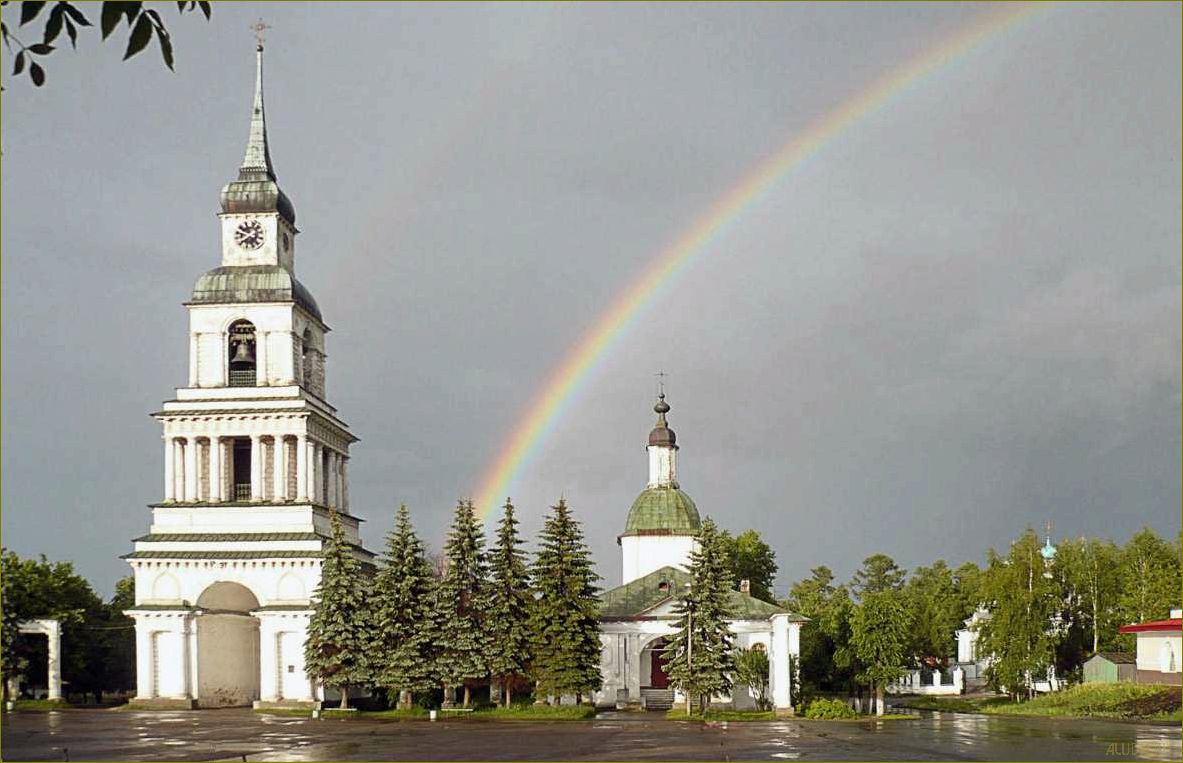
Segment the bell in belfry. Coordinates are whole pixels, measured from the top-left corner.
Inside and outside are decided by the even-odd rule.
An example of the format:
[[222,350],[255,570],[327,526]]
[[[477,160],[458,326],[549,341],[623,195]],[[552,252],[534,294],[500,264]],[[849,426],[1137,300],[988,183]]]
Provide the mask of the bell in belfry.
[[238,342],[234,356],[230,362],[231,367],[236,369],[239,368],[254,367],[255,359],[250,341],[243,340]]

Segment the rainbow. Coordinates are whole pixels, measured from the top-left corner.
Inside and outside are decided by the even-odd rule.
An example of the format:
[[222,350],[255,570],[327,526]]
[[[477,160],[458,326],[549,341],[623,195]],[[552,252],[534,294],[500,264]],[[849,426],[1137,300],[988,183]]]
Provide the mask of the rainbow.
[[668,245],[612,305],[552,372],[522,418],[499,449],[497,457],[484,474],[477,492],[476,505],[481,519],[502,503],[511,484],[537,451],[587,381],[597,364],[627,331],[641,311],[731,223],[806,159],[918,81],[943,69],[986,40],[1032,16],[1038,5],[1016,4],[986,15],[934,48],[912,58],[813,123],[805,132],[793,136],[786,144],[720,197],[692,227]]

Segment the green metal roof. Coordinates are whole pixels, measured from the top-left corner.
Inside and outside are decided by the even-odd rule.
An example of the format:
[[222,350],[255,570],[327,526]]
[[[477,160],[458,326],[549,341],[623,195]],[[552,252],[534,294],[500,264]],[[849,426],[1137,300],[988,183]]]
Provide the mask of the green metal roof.
[[281,541],[317,540],[323,537],[313,532],[275,532],[273,533],[164,533],[143,535],[134,539],[134,542],[212,542],[235,541]]
[[302,307],[319,321],[323,321],[320,310],[311,293],[284,268],[277,265],[251,265],[247,266],[222,266],[209,271],[200,277],[194,287],[190,304],[210,304],[276,302],[291,301]]
[[696,535],[700,526],[700,518],[693,500],[684,492],[678,488],[669,486],[647,488],[639,495],[631,507],[623,536],[653,534]]
[[[600,594],[601,605],[600,620],[626,620],[646,617],[648,612],[677,596],[691,580],[691,576],[683,570],[670,566],[666,566],[628,583]],[[792,614],[786,609],[737,591],[732,591],[730,597],[730,620],[765,620],[776,614]],[[799,621],[808,620],[802,616],[791,615],[791,619]],[[674,619],[674,615],[663,615],[661,619]]]
[[233,560],[256,559],[285,558],[322,558],[319,550],[301,550],[297,551],[287,550],[236,551],[144,551],[134,551],[121,557],[125,559],[186,559],[209,560]]

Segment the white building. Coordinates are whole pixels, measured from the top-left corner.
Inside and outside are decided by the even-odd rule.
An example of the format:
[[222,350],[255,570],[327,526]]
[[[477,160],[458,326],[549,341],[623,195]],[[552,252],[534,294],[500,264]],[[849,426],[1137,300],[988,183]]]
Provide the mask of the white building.
[[127,613],[136,620],[138,705],[200,707],[315,701],[318,691],[305,675],[303,653],[311,596],[319,583],[322,545],[329,532],[329,511],[335,508],[359,559],[370,565],[372,556],[360,546],[357,518],[350,513],[347,467],[353,436],[326,399],[326,325],[314,298],[294,276],[295,214],[291,201],[279,188],[269,153],[262,90],[262,44],[257,47],[257,76],[247,149],[237,177],[221,190],[221,265],[199,277],[189,301],[189,381],[153,416],[163,425],[163,501],[153,505],[149,533],[134,540],[134,551],[126,555],[135,575],[136,606]]
[[[695,504],[677,483],[677,438],[665,419],[670,409],[662,393],[654,409],[659,418],[648,439],[649,483],[631,506],[624,532],[619,536],[623,565],[622,585],[601,594],[602,688],[594,698],[598,706],[641,704],[648,708],[664,708],[681,699],[669,686],[664,649],[676,626],[675,606],[677,596],[691,580],[686,571],[701,521]],[[788,657],[799,655],[799,628],[808,619],[738,591],[731,596],[733,618],[730,623],[737,647],[767,650],[770,663],[770,694],[776,710],[787,711],[792,707]],[[732,696],[716,699],[742,709],[755,705],[746,687],[736,687]]]
[[1119,633],[1134,634],[1136,639],[1136,683],[1179,685],[1183,682],[1183,671],[1180,661],[1183,650],[1183,610],[1175,609],[1170,611],[1169,619],[1126,625],[1119,628]]

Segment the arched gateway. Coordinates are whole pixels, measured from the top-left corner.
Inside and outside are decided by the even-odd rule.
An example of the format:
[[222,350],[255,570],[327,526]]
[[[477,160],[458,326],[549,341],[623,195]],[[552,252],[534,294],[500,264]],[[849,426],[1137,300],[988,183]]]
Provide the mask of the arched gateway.
[[322,547],[330,531],[330,510],[338,512],[346,538],[363,564],[370,564],[373,556],[360,546],[357,518],[350,513],[347,468],[353,436],[326,399],[324,346],[328,328],[312,295],[294,276],[295,216],[293,204],[279,188],[269,153],[262,92],[262,46],[257,51],[257,78],[247,149],[236,178],[220,192],[222,264],[198,278],[189,301],[189,381],[153,415],[164,428],[163,501],[152,506],[152,527],[126,556],[135,576],[136,605],[127,612],[137,623],[137,705],[174,707],[217,707],[255,703],[303,704],[317,701],[320,692],[305,675],[303,652],[312,595],[320,580]]

